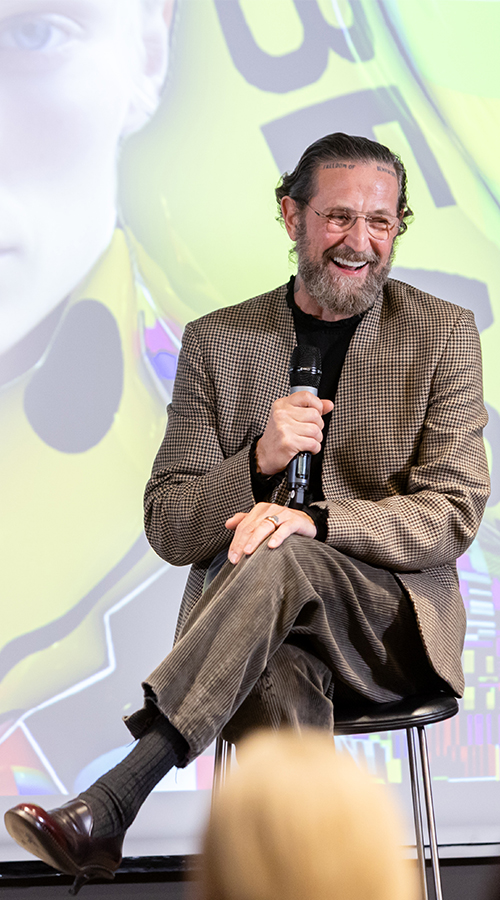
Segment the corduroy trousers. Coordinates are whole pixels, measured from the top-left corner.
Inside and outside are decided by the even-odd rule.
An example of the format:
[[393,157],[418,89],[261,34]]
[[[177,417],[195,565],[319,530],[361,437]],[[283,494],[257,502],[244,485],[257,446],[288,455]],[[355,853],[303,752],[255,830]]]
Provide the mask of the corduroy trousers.
[[[153,705],[170,720],[188,742],[190,750],[186,763],[201,753],[220,732],[235,744],[245,733],[257,727],[312,726],[333,730],[335,694],[380,702],[387,702],[444,685],[428,663],[412,605],[393,573],[349,557],[320,542],[293,534],[277,549],[269,549],[265,543],[235,566],[226,561],[193,609],[172,651],[143,684],[147,708]],[[141,711],[125,721],[136,738],[140,735]]]

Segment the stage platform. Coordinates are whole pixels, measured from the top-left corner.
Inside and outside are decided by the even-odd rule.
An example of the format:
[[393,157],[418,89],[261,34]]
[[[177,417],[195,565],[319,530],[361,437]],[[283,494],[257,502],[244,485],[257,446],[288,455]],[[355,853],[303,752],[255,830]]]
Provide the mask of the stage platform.
[[[152,900],[201,900],[198,881],[200,861],[199,855],[186,856],[142,857],[126,857],[112,882],[96,882],[85,886],[79,895],[82,900]],[[444,900],[500,900],[500,859],[496,857],[443,859],[441,865]],[[41,862],[0,862],[0,884],[2,900],[56,900],[67,897],[72,878],[58,874]],[[410,859],[407,864],[414,865]]]

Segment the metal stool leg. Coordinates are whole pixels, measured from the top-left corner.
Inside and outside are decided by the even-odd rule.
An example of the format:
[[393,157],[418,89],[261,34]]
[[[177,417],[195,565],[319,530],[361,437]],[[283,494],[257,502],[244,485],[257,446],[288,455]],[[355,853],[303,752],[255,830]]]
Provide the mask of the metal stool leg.
[[437,837],[431,781],[427,742],[424,726],[418,726],[419,739],[420,743],[420,753],[425,796],[431,855],[431,859],[436,900],[443,900],[438,851]]
[[213,793],[216,793],[220,788],[222,773],[223,758],[224,750],[222,737],[218,736],[216,740],[213,777],[212,788]]
[[418,866],[423,900],[428,900],[428,896],[425,863],[425,849],[423,837],[423,825],[417,765],[416,746],[416,736],[414,728],[407,728],[407,735],[410,776],[415,828]]
[[212,789],[212,799],[223,785],[230,771],[231,761],[232,745],[226,741],[219,735],[216,740],[215,756],[214,763],[214,771]]

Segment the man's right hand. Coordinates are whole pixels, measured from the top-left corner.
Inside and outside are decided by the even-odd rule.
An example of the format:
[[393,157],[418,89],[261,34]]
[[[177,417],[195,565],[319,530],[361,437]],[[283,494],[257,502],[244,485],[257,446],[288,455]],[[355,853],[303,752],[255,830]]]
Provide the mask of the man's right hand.
[[272,404],[271,413],[265,431],[256,446],[256,459],[258,471],[269,476],[282,471],[298,452],[309,452],[314,455],[320,452],[324,425],[322,417],[333,410],[333,401],[321,399],[308,391],[300,391],[277,400]]

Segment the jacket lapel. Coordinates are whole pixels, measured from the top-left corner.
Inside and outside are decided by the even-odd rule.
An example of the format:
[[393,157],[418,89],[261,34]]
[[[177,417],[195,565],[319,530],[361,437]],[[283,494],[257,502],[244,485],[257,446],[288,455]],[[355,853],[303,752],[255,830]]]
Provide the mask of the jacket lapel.
[[[370,453],[371,449],[366,440],[357,442],[356,435],[365,430],[367,411],[376,419],[377,395],[379,388],[374,377],[380,355],[380,342],[383,294],[380,293],[373,307],[365,314],[350,343],[339,382],[324,453],[322,478],[325,496],[331,497],[342,488],[337,462],[340,456],[345,456],[346,446],[351,448],[349,452],[356,446],[361,453]],[[363,459],[359,457],[355,464],[358,468],[363,466]]]
[[274,378],[270,379],[267,385],[262,385],[267,402],[271,405],[274,400],[288,395],[290,391],[289,372],[289,365],[292,352],[296,344],[296,337],[292,312],[286,302],[287,284],[280,289],[280,293],[274,304],[273,314],[274,318],[273,329],[270,336],[269,349],[273,363]]

